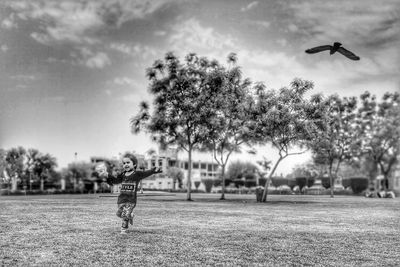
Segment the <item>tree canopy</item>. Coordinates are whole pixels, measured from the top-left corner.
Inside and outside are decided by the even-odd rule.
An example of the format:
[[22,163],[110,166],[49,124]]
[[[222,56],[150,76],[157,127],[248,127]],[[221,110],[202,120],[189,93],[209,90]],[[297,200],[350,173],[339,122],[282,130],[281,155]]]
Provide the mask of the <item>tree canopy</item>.
[[133,132],[137,133],[143,130],[151,134],[153,139],[163,146],[173,144],[188,152],[188,159],[189,165],[187,181],[187,199],[191,201],[191,173],[192,153],[194,149],[199,149],[201,144],[205,141],[206,134],[208,129],[207,124],[212,114],[211,104],[217,92],[212,89],[221,84],[220,75],[213,75],[219,70],[219,66],[218,62],[209,60],[203,57],[199,57],[193,53],[187,55],[183,64],[172,52],[166,54],[164,60],[156,60],[151,68],[147,68],[147,76],[150,82],[150,92],[154,95],[153,110],[151,115],[148,103],[142,102],[140,112],[131,119],[131,127]]

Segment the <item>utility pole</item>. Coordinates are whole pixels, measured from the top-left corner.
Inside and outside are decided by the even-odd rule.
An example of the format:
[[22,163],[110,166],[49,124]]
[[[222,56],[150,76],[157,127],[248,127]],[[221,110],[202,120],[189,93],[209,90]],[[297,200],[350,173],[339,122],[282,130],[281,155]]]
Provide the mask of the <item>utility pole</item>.
[[[76,192],[76,184],[77,180],[76,182],[77,177],[76,170],[73,173],[73,189],[75,194]],[[75,169],[76,169],[77,156],[77,152],[75,152],[74,155],[74,164],[75,166],[74,165]]]

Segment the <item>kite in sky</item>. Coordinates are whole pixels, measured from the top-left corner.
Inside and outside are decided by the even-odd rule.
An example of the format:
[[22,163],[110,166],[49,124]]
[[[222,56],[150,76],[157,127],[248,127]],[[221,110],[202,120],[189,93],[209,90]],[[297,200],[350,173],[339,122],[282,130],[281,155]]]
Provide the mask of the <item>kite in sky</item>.
[[338,52],[350,59],[355,60],[360,60],[360,57],[356,56],[355,54],[341,46],[342,44],[338,42],[336,42],[332,45],[325,45],[319,46],[312,48],[306,50],[305,52],[309,54],[312,54],[327,50],[329,50],[331,55],[335,53],[336,52]]

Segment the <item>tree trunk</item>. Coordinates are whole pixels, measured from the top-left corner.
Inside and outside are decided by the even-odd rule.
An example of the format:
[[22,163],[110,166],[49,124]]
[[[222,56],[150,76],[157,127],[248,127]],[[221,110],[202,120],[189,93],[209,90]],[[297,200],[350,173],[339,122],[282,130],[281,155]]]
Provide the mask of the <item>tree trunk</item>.
[[275,171],[276,171],[277,167],[281,161],[282,161],[283,157],[280,157],[275,164],[273,168],[267,178],[264,188],[263,196],[262,197],[261,202],[267,202],[267,197],[268,185],[271,178]]
[[192,149],[193,148],[189,147],[188,152],[188,168],[187,185],[187,200],[189,201],[193,200],[191,198],[191,175],[192,165]]
[[66,182],[65,178],[62,178],[61,181],[61,191],[65,191],[66,189]]
[[225,164],[224,164],[220,167],[222,167],[221,173],[222,177],[222,191],[220,200],[225,200]]
[[12,175],[11,180],[11,186],[12,184],[11,189],[11,191],[16,191],[17,189],[17,182],[18,176],[16,175]]
[[40,191],[44,191],[44,181],[43,177],[40,177]]
[[32,174],[30,171],[29,176],[29,188],[31,192],[32,190]]
[[332,172],[332,164],[331,162],[329,169],[330,185],[330,197],[333,198],[334,196],[334,184]]

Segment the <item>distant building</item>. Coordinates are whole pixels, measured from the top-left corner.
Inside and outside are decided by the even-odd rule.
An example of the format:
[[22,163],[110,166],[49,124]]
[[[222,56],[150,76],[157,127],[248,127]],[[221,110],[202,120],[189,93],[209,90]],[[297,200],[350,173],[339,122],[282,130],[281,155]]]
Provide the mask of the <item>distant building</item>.
[[392,190],[398,194],[400,194],[400,164],[397,164],[393,173],[393,175],[389,180],[389,189]]
[[[160,150],[160,151],[158,155],[154,154],[146,160],[146,168],[159,167],[163,169],[163,173],[142,180],[142,184],[143,188],[154,189],[173,189],[173,179],[167,176],[168,169],[172,167],[176,167],[182,170],[184,174],[184,178],[182,182],[182,188],[186,190],[188,176],[189,164],[187,160],[179,160],[177,149]],[[191,185],[192,190],[196,189],[196,183],[200,191],[205,189],[202,179],[215,179],[219,177],[220,174],[219,165],[209,161],[200,161],[192,160]]]
[[[191,179],[191,188],[196,190],[196,183],[200,182],[198,190],[204,190],[205,188],[202,182],[203,179],[218,179],[220,175],[221,171],[218,164],[208,161],[200,161],[192,160]],[[187,182],[189,171],[189,163],[186,159],[185,161],[179,161],[179,168],[183,170],[184,172],[183,188],[187,188]]]
[[173,189],[173,179],[167,176],[168,169],[172,167],[177,167],[178,159],[177,153],[178,154],[177,150],[172,148],[165,149],[167,150],[160,149],[158,154],[154,153],[143,158],[143,163],[144,169],[150,169],[156,167],[162,169],[162,173],[154,175],[148,178],[144,179],[141,183],[141,187],[145,189]]

